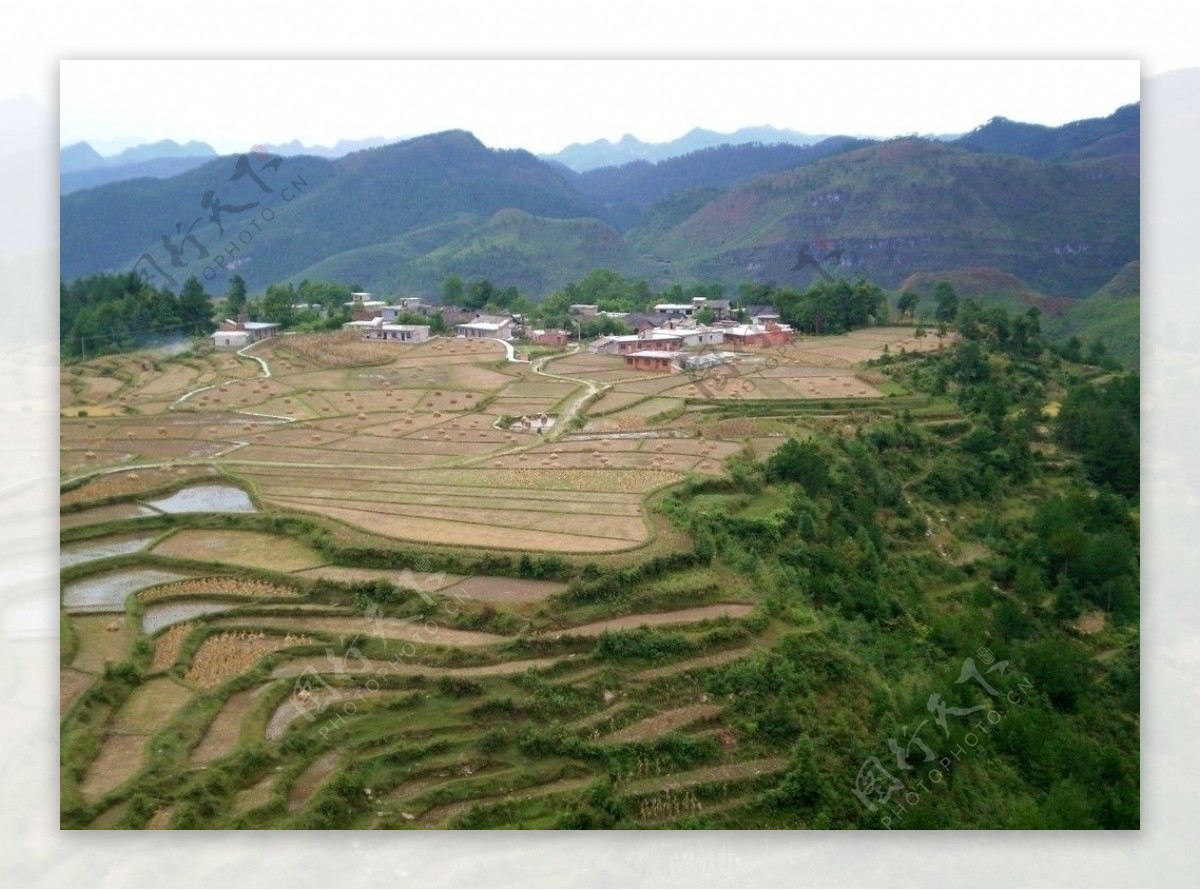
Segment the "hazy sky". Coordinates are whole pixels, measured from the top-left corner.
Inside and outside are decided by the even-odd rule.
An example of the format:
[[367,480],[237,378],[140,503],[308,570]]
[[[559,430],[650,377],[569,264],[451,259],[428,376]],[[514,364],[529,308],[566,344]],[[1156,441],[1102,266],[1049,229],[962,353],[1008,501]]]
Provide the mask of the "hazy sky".
[[468,129],[490,146],[553,153],[569,144],[632,134],[648,142],[668,141],[698,126],[723,132],[764,123],[809,133],[881,136],[964,132],[995,116],[1051,125],[1103,115],[1140,98],[1138,61],[537,61],[217,61],[63,61],[60,71],[60,145],[86,140],[105,155],[134,144],[167,138],[206,141],[223,154],[296,138],[309,145],[376,136],[399,138],[454,128]]

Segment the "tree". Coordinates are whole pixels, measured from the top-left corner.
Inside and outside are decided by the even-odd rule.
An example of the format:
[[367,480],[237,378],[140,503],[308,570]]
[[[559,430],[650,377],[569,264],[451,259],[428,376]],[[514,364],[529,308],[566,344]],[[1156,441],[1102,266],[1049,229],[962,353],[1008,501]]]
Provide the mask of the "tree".
[[208,335],[216,328],[212,318],[213,307],[202,285],[195,276],[191,276],[184,283],[178,300],[179,318],[185,330],[191,333]]
[[956,317],[958,310],[959,298],[952,285],[948,282],[942,281],[935,288],[934,295],[936,303],[935,310],[935,319],[940,322],[952,322]]
[[769,481],[787,481],[800,483],[810,496],[814,496],[825,488],[829,480],[828,459],[820,448],[812,442],[800,442],[794,439],[788,439],[771,457],[767,463],[767,477]]
[[465,288],[462,278],[456,274],[451,274],[446,276],[443,282],[441,294],[443,304],[455,306],[460,305],[464,294]]
[[234,275],[230,280],[225,300],[225,315],[234,320],[246,304],[247,296],[245,281],[240,275]]
[[903,317],[907,317],[911,320],[915,315],[915,309],[918,303],[919,298],[913,291],[904,291],[899,298],[897,302],[897,306]]
[[295,296],[294,287],[290,284],[285,287],[281,285],[272,285],[268,287],[262,303],[262,312],[267,321],[277,323],[286,328],[293,323]]

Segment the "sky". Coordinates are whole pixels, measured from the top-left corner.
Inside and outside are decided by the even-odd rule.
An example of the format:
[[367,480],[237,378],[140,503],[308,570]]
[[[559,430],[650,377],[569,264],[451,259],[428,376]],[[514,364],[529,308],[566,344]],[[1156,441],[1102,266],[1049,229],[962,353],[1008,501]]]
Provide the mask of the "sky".
[[876,136],[964,133],[994,116],[1050,125],[1107,114],[1139,98],[1140,64],[1130,61],[950,61],[588,60],[584,61],[458,60],[366,61],[125,60],[63,61],[60,70],[60,146],[84,140],[106,156],[131,145],[165,139],[206,141],[223,154],[298,138],[308,146],[371,137],[402,138],[450,129],[468,129],[489,146],[553,153],[572,143],[632,134],[646,142],[668,142],[697,126],[726,133],[745,126],[771,125],[812,134]]

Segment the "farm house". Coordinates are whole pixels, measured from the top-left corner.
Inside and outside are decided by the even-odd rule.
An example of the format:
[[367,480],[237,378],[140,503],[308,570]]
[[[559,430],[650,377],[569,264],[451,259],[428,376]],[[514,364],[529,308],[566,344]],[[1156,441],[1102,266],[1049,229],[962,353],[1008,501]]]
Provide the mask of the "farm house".
[[635,370],[669,373],[679,369],[675,362],[680,358],[676,351],[670,350],[653,349],[631,352],[625,355],[626,365]]
[[237,320],[226,319],[220,323],[218,330],[211,335],[215,348],[223,350],[234,349],[239,349],[249,344],[277,335],[281,326],[277,323],[245,321],[244,315]]
[[546,330],[538,329],[530,332],[528,339],[532,342],[539,345],[561,348],[567,346],[569,342],[570,336],[568,332],[564,330]]
[[767,346],[777,346],[791,342],[794,335],[791,326],[770,323],[766,325],[740,325],[728,328],[724,332],[724,339],[727,344],[738,347]]
[[421,343],[430,339],[430,325],[412,325],[383,323],[370,325],[366,329],[367,337],[371,339],[417,343]]
[[455,325],[456,335],[471,339],[491,338],[505,340],[512,340],[512,320],[508,318],[495,318],[481,317],[469,323]]
[[242,348],[250,343],[249,335],[246,331],[238,330],[227,331],[223,330],[218,330],[211,335],[213,342],[214,348],[218,350],[236,350]]
[[602,354],[614,354],[623,355],[647,348],[670,351],[680,350],[684,338],[675,333],[659,332],[648,332],[643,334],[633,335],[621,335],[601,337],[592,346],[592,351]]

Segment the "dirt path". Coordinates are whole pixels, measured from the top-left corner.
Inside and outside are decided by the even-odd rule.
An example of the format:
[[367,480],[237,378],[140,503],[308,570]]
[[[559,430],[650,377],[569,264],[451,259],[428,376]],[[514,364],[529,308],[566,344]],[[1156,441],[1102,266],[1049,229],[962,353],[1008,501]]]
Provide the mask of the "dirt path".
[[377,638],[403,640],[437,646],[484,646],[506,642],[506,637],[481,632],[450,629],[418,619],[411,620],[390,618],[380,619],[364,617],[328,617],[308,616],[280,617],[259,614],[215,619],[212,625],[292,630],[308,633],[323,632],[359,638]]
[[780,772],[788,766],[787,758],[777,757],[747,761],[704,768],[661,777],[639,780],[621,788],[622,794],[633,795],[674,790],[717,781],[735,781],[759,775]]
[[719,706],[708,704],[698,704],[660,713],[652,717],[629,725],[605,737],[603,741],[607,743],[619,744],[637,741],[644,741],[658,738],[674,730],[716,715],[721,710]]
[[674,675],[695,669],[723,665],[737,660],[753,653],[754,649],[750,648],[742,648],[712,654],[658,668],[643,671],[636,675],[637,679],[650,680]]
[[190,760],[193,765],[203,765],[233,752],[239,740],[243,721],[251,706],[261,693],[268,688],[269,683],[264,685],[236,693],[226,700],[206,730],[200,742],[192,752]]
[[300,808],[324,782],[333,772],[338,759],[339,751],[335,749],[323,755],[312,763],[298,778],[292,789],[288,802],[288,811],[294,811]]
[[[367,697],[373,697],[388,691],[383,689],[369,690],[371,689],[353,688],[325,688],[310,692],[302,690],[297,695],[291,696],[278,706],[268,722],[265,733],[267,740],[276,742],[296,720],[302,717],[311,720],[324,720],[332,718],[342,709],[335,708],[330,711],[330,706]],[[299,695],[308,693],[302,701]]]
[[[612,384],[602,384],[588,378],[574,377],[547,372],[543,370],[545,364],[552,358],[563,357],[558,355],[543,357],[532,364],[531,369],[537,375],[570,383],[576,386],[583,385],[586,390],[571,401],[559,415],[554,425],[543,440],[554,441],[562,437],[586,400],[611,388]],[[566,355],[573,355],[579,351],[579,345],[574,350]]]
[[562,629],[558,633],[565,635],[590,637],[599,635],[607,630],[618,630],[631,629],[643,626],[651,627],[669,625],[694,623],[718,617],[741,617],[753,612],[754,606],[746,604],[725,603],[671,612],[632,615],[599,621],[575,627]]
[[559,658],[545,658],[506,662],[490,665],[456,668],[430,666],[406,662],[399,659],[395,662],[357,658],[340,659],[323,656],[312,656],[286,662],[276,666],[272,672],[271,677],[293,677],[312,672],[336,676],[366,674],[377,675],[412,676],[416,675],[466,677],[501,676],[550,667],[558,663]]

